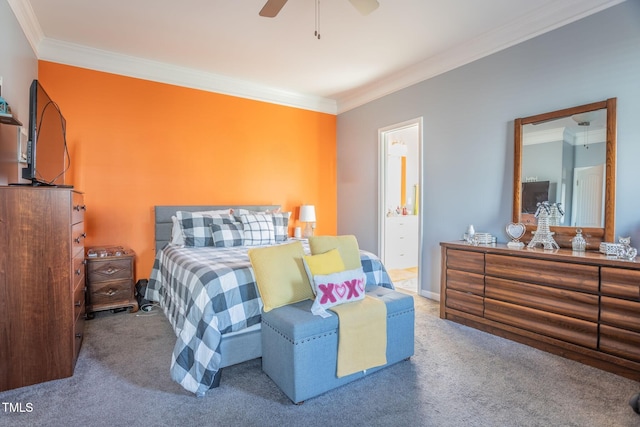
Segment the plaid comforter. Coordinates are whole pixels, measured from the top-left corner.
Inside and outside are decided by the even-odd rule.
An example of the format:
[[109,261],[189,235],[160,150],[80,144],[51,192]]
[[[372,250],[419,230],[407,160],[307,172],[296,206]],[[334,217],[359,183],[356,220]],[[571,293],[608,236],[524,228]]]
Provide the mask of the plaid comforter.
[[[213,247],[188,248],[172,245],[168,245],[157,253],[146,291],[146,298],[159,303],[177,335],[170,370],[172,379],[190,391],[201,397],[211,386],[221,363],[220,342],[222,334],[238,331],[260,323],[262,304],[247,253],[248,247],[217,248]],[[379,286],[393,288],[392,282],[380,260],[372,253],[361,251],[362,266],[367,278],[367,286]]]

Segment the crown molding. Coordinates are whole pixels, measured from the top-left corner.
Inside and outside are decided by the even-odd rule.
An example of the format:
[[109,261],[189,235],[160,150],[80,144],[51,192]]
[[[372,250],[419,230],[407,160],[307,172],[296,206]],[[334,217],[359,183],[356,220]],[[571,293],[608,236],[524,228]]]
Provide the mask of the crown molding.
[[202,71],[91,48],[44,37],[43,32],[28,0],[7,0],[38,59],[186,87],[331,114],[339,114],[464,65],[618,4],[626,0],[568,0],[550,2],[527,16],[484,34],[471,41],[435,55],[415,65],[370,83],[337,95],[332,99],[296,93]]
[[413,66],[408,67],[401,71],[336,96],[339,114],[350,110],[395,92],[495,53],[613,6],[621,3],[626,0],[565,0],[561,1],[549,2],[542,7],[522,18],[484,34],[471,41],[435,55]]
[[164,83],[286,106],[337,115],[337,102],[331,99],[296,93],[202,71],[115,53],[57,40],[45,37],[29,1],[25,0],[7,0],[17,19],[37,58],[43,60],[100,71]]
[[38,51],[39,59],[68,65],[164,83],[276,104],[332,114],[337,114],[337,106],[335,100],[305,95],[256,84],[241,80],[193,69],[92,48],[81,45],[45,38],[40,43]]
[[33,10],[29,1],[25,0],[7,0],[9,5],[12,10],[28,41],[36,57],[38,53],[38,47],[40,43],[44,38],[43,32]]

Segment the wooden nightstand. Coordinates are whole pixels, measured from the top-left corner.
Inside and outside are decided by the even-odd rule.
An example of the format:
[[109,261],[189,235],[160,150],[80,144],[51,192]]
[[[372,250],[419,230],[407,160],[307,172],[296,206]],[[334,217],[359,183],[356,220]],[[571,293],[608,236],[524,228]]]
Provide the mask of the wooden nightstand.
[[128,308],[132,312],[138,311],[138,304],[134,295],[134,272],[135,252],[128,248],[120,246],[108,246],[104,247],[95,247],[87,248],[86,257],[86,270],[87,296],[86,309],[88,318],[92,318],[92,312]]

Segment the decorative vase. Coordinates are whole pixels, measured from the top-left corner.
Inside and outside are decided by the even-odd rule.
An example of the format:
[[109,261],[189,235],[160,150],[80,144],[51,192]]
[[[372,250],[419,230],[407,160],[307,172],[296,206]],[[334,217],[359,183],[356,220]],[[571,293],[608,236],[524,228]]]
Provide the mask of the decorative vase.
[[572,241],[572,250],[575,251],[580,252],[584,252],[586,249],[586,241],[582,235],[582,230],[578,228],[576,231],[576,236],[572,238],[571,243]]

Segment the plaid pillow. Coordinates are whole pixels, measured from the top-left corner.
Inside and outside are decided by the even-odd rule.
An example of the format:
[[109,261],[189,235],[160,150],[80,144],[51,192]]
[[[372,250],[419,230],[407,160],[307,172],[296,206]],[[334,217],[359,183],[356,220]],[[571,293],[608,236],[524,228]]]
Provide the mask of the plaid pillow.
[[253,246],[275,244],[274,224],[271,215],[263,214],[246,214],[240,216],[244,231],[244,244],[247,246]]
[[211,226],[212,234],[215,247],[226,247],[243,246],[244,242],[244,233],[242,224],[237,222],[229,224],[224,223],[220,224],[213,223]]
[[288,223],[291,213],[292,212],[280,212],[278,213],[273,213],[271,214],[274,227],[274,234],[276,242],[286,241],[288,238]]
[[195,247],[214,246],[213,235],[212,236],[211,225],[214,223],[220,224],[224,223],[229,224],[234,222],[233,216],[229,214],[201,213],[197,213],[184,211],[177,211],[176,215],[184,236],[184,245],[188,247]]

